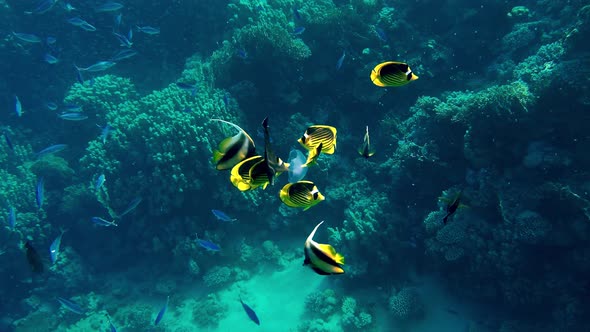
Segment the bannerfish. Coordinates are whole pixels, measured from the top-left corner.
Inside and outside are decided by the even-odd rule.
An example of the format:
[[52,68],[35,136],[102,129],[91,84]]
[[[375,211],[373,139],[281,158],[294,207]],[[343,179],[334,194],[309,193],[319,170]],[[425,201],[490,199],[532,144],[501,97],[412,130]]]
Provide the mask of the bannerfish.
[[218,220],[226,222],[230,222],[237,221],[237,219],[233,218],[232,218],[222,211],[214,209],[211,210],[213,214]]
[[337,135],[337,131],[335,127],[324,125],[314,125],[309,127],[308,127],[303,135],[298,141],[302,146],[308,150],[315,149],[318,145],[322,144],[322,153],[328,154],[332,154],[335,152]]
[[378,64],[371,72],[371,81],[376,85],[380,87],[399,87],[408,84],[409,82],[417,80],[419,77],[413,73],[408,64],[401,62],[389,61]]
[[73,301],[62,297],[57,297],[58,302],[65,308],[70,311],[81,315],[85,313],[85,311],[80,305]]
[[257,315],[253,309],[242,301],[241,297],[239,300],[242,305],[243,308],[248,316],[255,324],[260,325],[260,321]]
[[358,151],[361,156],[367,159],[374,155],[374,151],[371,147],[370,143],[369,130],[367,125],[366,127],[366,131],[364,137],[362,146],[360,147]]
[[343,274],[344,272],[341,265],[344,265],[344,257],[340,254],[329,244],[321,244],[314,241],[313,238],[318,228],[324,221],[322,221],[315,227],[306,240],[304,246],[304,253],[305,257],[303,265],[309,265],[314,272],[321,275],[326,275]]
[[440,200],[447,203],[446,212],[446,214],[443,219],[443,224],[447,223],[449,217],[453,215],[459,208],[463,208],[467,206],[461,204],[460,199],[461,201],[462,191],[460,191],[451,199],[444,197],[439,197],[439,201]]
[[198,236],[198,234],[195,234],[197,243],[202,247],[210,251],[219,251],[221,250],[220,246],[212,242],[207,240],[201,239]]
[[284,172],[288,172],[289,168],[289,164],[285,163],[282,159],[275,155],[274,151],[272,149],[269,130],[268,127],[268,116],[262,121],[262,126],[264,130],[264,137],[265,145],[264,156],[266,167],[266,171],[268,179],[271,185],[274,185],[275,177]]
[[323,145],[321,142],[318,146],[313,149],[309,149],[307,159],[306,161],[302,167],[306,167],[311,166],[316,164],[316,162],[320,155],[322,151]]
[[29,264],[33,272],[38,273],[42,273],[44,270],[44,266],[42,260],[40,256],[36,250],[32,245],[30,241],[26,241],[24,247],[26,251],[26,257]]
[[304,211],[326,199],[319,191],[316,185],[310,181],[298,181],[300,182],[286,184],[280,191],[279,196],[282,202],[289,207],[300,208],[304,208]]
[[164,315],[167,310],[169,302],[169,296],[167,296],[167,299],[165,304],[160,310],[154,322],[154,325],[158,325],[162,319]]
[[213,151],[213,161],[216,165],[216,170],[225,170],[230,169],[242,161],[255,155],[255,144],[251,137],[240,127],[230,122],[219,119],[211,119],[212,121],[216,121],[224,123],[236,128],[239,132],[235,135],[227,138],[220,142],[217,149]]
[[[253,183],[258,184],[265,181],[268,182],[268,178],[266,172],[263,172],[255,182],[251,177],[251,171],[254,166],[264,162],[264,157],[257,155],[255,155],[240,162],[231,169],[230,176],[230,180],[235,187],[242,191],[246,191],[254,189]],[[259,173],[254,172],[254,176]],[[265,188],[267,185],[262,184]]]
[[289,166],[288,177],[289,183],[295,183],[302,180],[305,176],[307,172],[308,168],[304,166],[306,163],[306,159],[302,152],[296,149],[291,149],[289,156]]

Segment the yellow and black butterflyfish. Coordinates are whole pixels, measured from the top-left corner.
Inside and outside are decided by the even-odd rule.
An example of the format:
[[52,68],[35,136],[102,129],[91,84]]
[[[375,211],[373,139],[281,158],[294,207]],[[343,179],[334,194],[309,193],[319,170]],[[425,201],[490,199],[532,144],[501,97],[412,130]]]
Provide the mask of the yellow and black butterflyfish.
[[399,87],[407,84],[412,81],[417,80],[419,77],[413,73],[408,64],[401,62],[389,61],[378,64],[372,71],[370,76],[373,83],[378,86],[383,87]]
[[446,197],[439,197],[439,201],[440,200],[446,203],[447,203],[446,211],[446,215],[443,218],[443,224],[447,223],[449,217],[453,215],[458,209],[467,207],[467,206],[461,203],[462,194],[462,190],[460,190],[460,191],[456,193],[454,197],[450,199]]
[[328,154],[332,154],[335,152],[337,135],[337,131],[335,127],[324,125],[314,125],[309,127],[308,127],[303,135],[298,141],[302,146],[308,150],[314,149],[322,143],[322,153]]
[[298,181],[298,182],[286,184],[281,190],[279,194],[280,199],[286,206],[297,208],[304,208],[304,211],[326,199],[319,191],[316,185],[310,181]]
[[230,174],[230,180],[235,187],[241,191],[245,191],[253,189],[251,183],[250,172],[253,166],[259,163],[263,160],[262,156],[257,155],[246,159],[242,161],[233,167]]
[[308,154],[306,162],[301,166],[303,167],[307,167],[313,165],[315,165],[317,160],[322,152],[323,144],[324,143],[320,143],[317,147],[308,151]]
[[358,151],[361,156],[367,159],[374,155],[374,151],[371,146],[370,143],[369,130],[367,125],[366,127],[366,133],[365,133],[362,146],[360,147]]
[[314,272],[321,275],[343,274],[344,272],[342,265],[344,265],[344,257],[340,254],[329,244],[321,244],[314,241],[313,238],[318,228],[323,222],[322,221],[315,227],[306,240],[304,246],[304,255],[305,253],[304,265],[309,265]]
[[250,157],[255,155],[255,145],[251,137],[240,127],[230,122],[219,119],[210,119],[213,121],[221,122],[232,126],[239,131],[236,135],[226,138],[220,143],[217,149],[213,151],[213,161],[216,165],[216,170],[225,170],[230,169],[242,161]]

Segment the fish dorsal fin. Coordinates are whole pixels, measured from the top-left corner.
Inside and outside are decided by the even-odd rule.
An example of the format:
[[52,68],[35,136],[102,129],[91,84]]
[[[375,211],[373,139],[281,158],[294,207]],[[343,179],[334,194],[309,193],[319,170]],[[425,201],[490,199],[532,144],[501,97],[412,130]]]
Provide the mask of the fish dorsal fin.
[[317,230],[321,224],[323,224],[324,221],[320,221],[322,222],[318,223],[310,234],[307,239],[307,242],[313,242],[313,238]]
[[320,250],[329,257],[339,264],[344,264],[344,257],[340,254],[336,252],[336,251],[331,245],[327,244],[319,244],[318,242],[317,247]]
[[233,136],[237,138],[240,134],[244,134],[245,135],[252,145],[254,147],[255,145],[252,139],[248,133],[240,127],[237,125],[231,122],[225,120],[214,118],[212,118],[211,121],[215,121],[224,123],[229,125],[233,127],[239,131],[239,133]]

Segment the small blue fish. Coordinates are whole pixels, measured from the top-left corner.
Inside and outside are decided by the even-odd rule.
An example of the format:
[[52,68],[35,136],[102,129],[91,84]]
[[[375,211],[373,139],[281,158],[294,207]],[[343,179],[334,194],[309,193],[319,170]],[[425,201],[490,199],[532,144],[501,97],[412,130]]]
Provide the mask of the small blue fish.
[[55,64],[59,62],[59,59],[52,55],[48,53],[47,52],[44,56],[44,61],[50,64]]
[[187,107],[183,109],[182,112],[187,113],[191,113],[194,111],[189,107]]
[[109,316],[107,312],[107,320],[108,318],[110,332],[117,332],[117,330],[110,317],[110,314]]
[[52,45],[56,43],[57,39],[56,38],[52,36],[48,36],[47,38],[46,36],[46,42],[48,45]]
[[95,190],[98,191],[103,185],[106,181],[106,178],[104,174],[100,174],[97,178],[95,185]]
[[66,3],[61,6],[68,12],[70,12],[74,10],[78,10],[69,3]]
[[90,221],[99,226],[109,227],[114,226],[118,226],[118,224],[114,221],[108,221],[100,217],[92,217]]
[[110,133],[111,129],[114,129],[109,125],[107,124],[102,128],[101,133],[101,141],[105,144],[108,137]]
[[122,21],[122,13],[118,13],[114,18],[115,25],[114,30],[117,31],[118,31]]
[[8,135],[7,131],[3,131],[3,135],[6,143],[10,150],[13,151],[14,151],[14,147],[12,142],[9,136]]
[[228,110],[230,105],[229,102],[229,95],[228,93],[224,93],[223,98],[223,102],[226,110]]
[[152,35],[160,34],[160,28],[148,26],[138,26],[136,27],[137,31],[142,32],[147,34]]
[[239,300],[248,316],[255,324],[260,325],[260,321],[257,315],[253,309],[242,301],[241,298]]
[[88,24],[86,21],[79,17],[74,17],[67,19],[66,22],[75,26],[79,26],[78,27],[84,24]]
[[93,32],[97,30],[97,28],[91,24],[87,22],[85,22],[79,26],[82,29],[86,31]]
[[340,69],[342,66],[346,55],[344,50],[341,56],[338,60],[336,64],[336,70],[340,70]]
[[41,176],[38,180],[38,182],[36,188],[36,201],[38,209],[41,210],[43,205],[44,197],[44,178],[42,177]]
[[204,248],[211,251],[219,251],[221,250],[220,246],[212,242],[207,240],[199,239],[197,233],[196,235],[196,240],[199,245]]
[[81,306],[74,302],[68,299],[60,297],[57,298],[57,299],[63,307],[64,307],[70,311],[81,315],[85,313],[85,311]]
[[16,224],[16,212],[14,207],[12,206],[9,207],[8,222],[11,229],[14,229]]
[[164,315],[167,310],[169,302],[169,296],[168,296],[165,304],[160,310],[154,322],[154,325],[158,325],[162,319]]
[[58,1],[56,0],[41,0],[37,5],[37,7],[31,12],[34,14],[42,14],[52,9],[55,4]]
[[77,104],[69,103],[65,105],[64,106],[64,107],[67,111],[72,112],[80,112],[83,110],[82,106],[81,106]]
[[246,50],[243,48],[239,48],[237,51],[238,58],[239,57],[243,59],[247,59],[248,58],[248,54]]
[[48,110],[53,111],[57,110],[58,106],[56,103],[52,102],[47,102],[46,101],[45,106]]
[[116,11],[124,7],[122,4],[115,2],[110,2],[110,1],[95,7],[95,12],[111,12]]
[[213,214],[218,220],[226,222],[230,222],[237,221],[237,219],[229,217],[229,216],[222,211],[214,209],[211,210]]
[[60,251],[61,240],[65,231],[66,230],[62,230],[60,235],[54,240],[50,246],[49,250],[50,252],[51,261],[55,264],[56,261]]
[[301,27],[296,27],[291,34],[295,36],[300,35],[304,33],[306,29],[305,27],[299,26]]
[[132,39],[127,37],[129,36],[124,36],[124,35],[114,32],[113,31],[113,35],[116,37],[120,44],[120,46],[131,48],[133,44],[131,40]]
[[295,7],[293,7],[293,13],[296,20],[301,21],[302,19],[302,18],[297,8]]
[[110,59],[110,61],[117,62],[121,61],[122,60],[130,58],[138,54],[139,53],[135,50],[129,49],[123,49],[125,50],[121,50],[114,54]]
[[384,30],[381,28],[377,26],[375,26],[375,31],[377,35],[381,41],[386,42],[387,40],[387,36]]
[[64,120],[71,121],[82,121],[88,119],[88,116],[82,113],[78,112],[71,112],[69,113],[63,113],[58,115],[58,117]]
[[77,67],[78,71],[97,72],[106,70],[116,65],[116,62],[108,61],[100,61],[90,66],[85,68]]
[[76,69],[76,78],[79,84],[84,85],[85,82],[81,72],[80,71],[77,67],[75,67]]
[[176,84],[180,89],[191,92],[191,96],[195,96],[198,89],[196,83],[195,84],[191,84],[182,82],[177,82]]
[[142,201],[142,197],[138,197],[134,199],[129,205],[118,217],[120,218],[134,210]]
[[15,100],[15,112],[19,118],[20,117],[21,117],[23,113],[22,109],[22,105],[17,95],[14,96]]
[[133,38],[133,30],[130,26],[127,36],[127,39],[131,42]]
[[36,157],[39,159],[47,155],[56,153],[62,151],[67,148],[67,145],[65,144],[57,144],[50,146],[40,151],[36,154]]
[[32,43],[41,43],[41,38],[36,35],[33,34],[23,33],[12,32],[13,36],[18,39],[25,42]]

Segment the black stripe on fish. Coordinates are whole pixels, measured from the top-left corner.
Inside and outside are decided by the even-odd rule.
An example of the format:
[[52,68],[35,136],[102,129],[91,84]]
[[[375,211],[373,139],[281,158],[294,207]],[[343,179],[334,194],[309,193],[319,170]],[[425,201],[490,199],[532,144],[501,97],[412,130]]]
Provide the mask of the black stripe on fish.
[[250,151],[254,151],[253,147],[249,143],[247,138],[245,134],[241,134],[235,141],[233,139],[230,148],[226,150],[221,158],[217,163],[217,165],[224,164],[233,159],[240,153],[243,152],[247,157],[250,153]]
[[341,267],[341,264],[338,263],[318,248],[312,243],[310,246],[312,252],[317,258],[326,263],[333,266],[337,267]]
[[291,195],[290,193],[289,197],[292,202],[296,204],[301,206],[305,206],[309,205],[310,201],[308,197],[308,193],[304,192],[298,192]]

